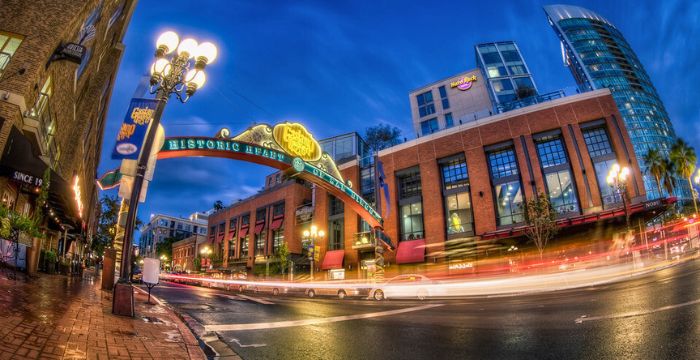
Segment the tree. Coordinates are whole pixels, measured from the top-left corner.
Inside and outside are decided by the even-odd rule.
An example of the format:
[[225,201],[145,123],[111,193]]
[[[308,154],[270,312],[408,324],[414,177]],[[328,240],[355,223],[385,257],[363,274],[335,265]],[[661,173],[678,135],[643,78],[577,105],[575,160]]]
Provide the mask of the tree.
[[159,257],[163,255],[167,256],[169,258],[167,259],[172,259],[172,244],[177,241],[181,240],[181,238],[175,237],[168,237],[163,240],[164,241],[159,241],[156,245],[156,253]]
[[643,155],[643,160],[647,167],[646,172],[653,176],[655,180],[658,193],[660,198],[662,195],[661,184],[661,180],[663,176],[666,171],[666,163],[658,150],[658,149],[651,148]]
[[222,210],[224,207],[223,202],[220,200],[216,200],[213,206],[214,210],[217,211]]
[[525,232],[527,237],[535,243],[540,255],[540,259],[542,259],[544,250],[549,240],[557,233],[556,218],[556,214],[550,203],[548,196],[540,191],[537,196],[525,202],[524,207],[524,215],[528,227]]
[[119,199],[115,196],[108,196],[108,195],[101,198],[99,202],[99,214],[97,227],[91,246],[92,249],[97,256],[102,256],[106,247],[111,246],[114,240],[119,213],[120,203]]
[[275,252],[275,257],[277,258],[279,265],[280,269],[280,273],[284,275],[286,270],[288,266],[289,261],[288,257],[289,255],[289,251],[286,243],[283,242],[277,249]]
[[367,128],[365,134],[365,140],[372,151],[376,152],[389,147],[396,145],[400,143],[401,131],[399,128],[391,126],[387,124],[378,124],[378,125]]
[[692,184],[691,178],[695,170],[697,158],[694,148],[689,145],[683,139],[678,138],[671,148],[670,155],[670,159],[674,164],[677,175],[687,180],[691,192],[695,213],[699,212],[698,211],[695,193]]
[[198,256],[196,256],[193,261],[193,271],[199,272],[201,269],[201,258]]
[[662,160],[665,170],[661,178],[662,186],[665,191],[670,195],[673,194],[676,185],[675,178],[675,167],[673,162],[670,159],[666,158]]

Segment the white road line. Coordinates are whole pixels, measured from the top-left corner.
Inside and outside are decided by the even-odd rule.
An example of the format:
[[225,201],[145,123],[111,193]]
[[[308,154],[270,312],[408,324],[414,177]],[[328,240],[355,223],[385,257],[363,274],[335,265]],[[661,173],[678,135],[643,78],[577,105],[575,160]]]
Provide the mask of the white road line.
[[209,325],[205,325],[205,331],[239,331],[252,330],[269,329],[323,324],[344,321],[373,318],[423,310],[436,307],[443,306],[443,304],[432,304],[406,308],[379,312],[321,318],[275,322],[234,324]]
[[272,302],[261,299],[248,296],[240,294],[236,295],[238,296],[245,299],[263,304],[269,305],[270,304],[275,304]]
[[592,317],[587,317],[587,315],[580,316],[579,318],[575,319],[575,323],[581,323],[589,321],[622,318],[632,317],[646,315],[658,312],[670,310],[677,308],[688,306],[696,304],[700,304],[700,299],[692,301],[671,305],[660,307],[655,309],[635,311],[623,313]]
[[238,339],[234,338],[232,338],[231,341],[236,343],[239,347],[243,348],[248,347],[253,347],[255,348],[267,346],[267,344],[242,344]]

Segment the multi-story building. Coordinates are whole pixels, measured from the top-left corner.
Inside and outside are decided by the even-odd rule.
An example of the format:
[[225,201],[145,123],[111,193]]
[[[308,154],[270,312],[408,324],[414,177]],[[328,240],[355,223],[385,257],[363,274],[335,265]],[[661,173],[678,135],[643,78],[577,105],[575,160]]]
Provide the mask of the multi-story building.
[[474,69],[432,83],[421,87],[410,92],[409,97],[414,130],[417,137],[424,136],[461,124],[476,120],[490,115],[494,109],[485,80],[479,69]]
[[[474,259],[483,259],[498,253],[499,244],[507,241],[525,245],[525,221],[522,204],[540,193],[547,194],[557,214],[557,223],[560,228],[559,243],[578,236],[600,238],[625,229],[625,213],[622,196],[605,181],[615,164],[631,169],[626,185],[627,209],[633,220],[664,205],[664,201],[647,202],[641,173],[625,126],[609,90],[603,89],[553,100],[485,117],[382,150],[378,154],[388,187],[389,201],[382,196],[383,231],[392,241],[397,251],[385,253],[386,275],[431,268],[435,264],[460,272],[470,268]],[[367,276],[368,265],[375,260],[375,235],[352,209],[318,186],[312,187],[296,181],[283,181],[267,187],[258,194],[210,216],[210,242],[214,242],[230,260],[222,266],[256,267],[265,265],[274,259],[275,249],[282,242],[287,243],[290,252],[303,262],[308,255],[303,245],[302,233],[313,225],[327,234],[316,241],[316,270],[330,278],[361,278]],[[351,182],[356,192],[363,193],[360,161],[352,160],[338,166],[343,178]]]
[[196,234],[182,240],[172,243],[172,266],[174,271],[197,271],[201,269],[194,269],[194,259],[198,257],[200,249],[206,244],[207,240],[205,235]]
[[97,188],[94,180],[100,157],[106,115],[116,74],[124,49],[123,38],[136,2],[132,0],[109,1],[97,0],[39,0],[35,1],[7,0],[0,7],[0,146],[2,150],[0,188],[3,204],[24,214],[37,213],[36,202],[44,174],[50,174],[49,202],[43,213],[48,225],[46,247],[50,246],[64,254],[72,240],[79,239],[89,240],[94,230],[96,218]]
[[192,214],[188,218],[184,218],[161,214],[157,214],[151,215],[150,221],[140,229],[141,236],[139,241],[140,253],[145,257],[156,257],[157,244],[168,238],[183,239],[195,235],[206,236],[207,232],[208,214],[197,212]]
[[516,43],[512,41],[484,43],[475,46],[475,53],[477,66],[487,78],[486,84],[493,104],[497,112],[507,111],[515,106],[511,105],[518,100],[525,101],[529,98],[537,96],[538,91],[529,69]]
[[[657,149],[666,157],[675,138],[675,133],[664,106],[641,62],[621,33],[611,22],[594,12],[577,6],[563,5],[544,6],[548,20],[561,42],[563,59],[569,68],[582,92],[596,89],[609,88],[622,116],[634,148],[634,152],[644,175],[644,184],[649,198],[658,198],[664,194],[659,194],[652,176],[646,172],[642,157],[650,149]],[[682,187],[686,197],[690,194],[686,186]]]

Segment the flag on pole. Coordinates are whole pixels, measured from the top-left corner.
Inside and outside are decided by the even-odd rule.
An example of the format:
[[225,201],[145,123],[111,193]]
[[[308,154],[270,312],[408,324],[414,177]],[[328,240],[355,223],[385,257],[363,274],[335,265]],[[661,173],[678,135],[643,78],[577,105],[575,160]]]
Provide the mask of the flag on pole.
[[391,205],[390,201],[388,184],[385,181],[386,178],[383,167],[383,163],[377,159],[378,182],[378,187],[383,191],[384,195],[386,212],[386,216],[389,216],[391,212]]
[[102,177],[97,180],[97,184],[101,191],[107,190],[115,188],[120,185],[120,180],[122,177],[122,173],[120,172],[120,168],[116,168],[105,173]]

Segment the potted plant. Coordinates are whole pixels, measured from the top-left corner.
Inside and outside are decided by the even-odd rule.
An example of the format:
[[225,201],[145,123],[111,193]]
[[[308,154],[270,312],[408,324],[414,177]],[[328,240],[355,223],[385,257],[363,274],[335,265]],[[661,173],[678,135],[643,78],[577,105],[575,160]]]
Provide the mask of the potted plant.
[[44,267],[46,272],[50,274],[54,274],[55,273],[56,257],[56,253],[51,250],[49,250],[44,252]]

